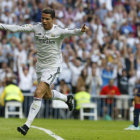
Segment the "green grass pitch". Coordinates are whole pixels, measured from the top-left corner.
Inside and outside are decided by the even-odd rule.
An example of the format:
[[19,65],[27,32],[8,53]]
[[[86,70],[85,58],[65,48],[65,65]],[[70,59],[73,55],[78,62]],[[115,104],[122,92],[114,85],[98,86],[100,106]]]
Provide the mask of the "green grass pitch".
[[[53,132],[57,135],[61,137],[65,140],[140,140],[140,131],[128,131],[122,130],[125,128],[129,126],[133,122],[125,121],[98,121],[86,120],[82,121],[78,120],[63,120],[43,119],[35,119],[33,125],[36,126],[51,130]],[[55,140],[55,139],[44,132],[40,130],[33,128],[31,128],[26,136],[24,136],[17,132],[16,128],[18,127],[16,126],[21,126],[25,121],[25,119],[8,119],[0,118],[0,140]]]

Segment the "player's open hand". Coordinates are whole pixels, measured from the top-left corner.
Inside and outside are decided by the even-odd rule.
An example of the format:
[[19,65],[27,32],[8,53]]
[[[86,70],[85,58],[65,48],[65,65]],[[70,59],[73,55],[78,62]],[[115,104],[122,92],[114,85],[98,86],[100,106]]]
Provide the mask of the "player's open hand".
[[90,29],[84,24],[82,28],[81,29],[82,32],[86,32]]

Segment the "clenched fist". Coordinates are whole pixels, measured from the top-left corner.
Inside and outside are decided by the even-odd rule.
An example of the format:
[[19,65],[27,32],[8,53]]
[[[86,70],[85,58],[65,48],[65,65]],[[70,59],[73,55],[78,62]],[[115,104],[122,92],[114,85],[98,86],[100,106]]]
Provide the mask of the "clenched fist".
[[86,32],[90,29],[84,24],[82,28],[81,27],[81,32]]

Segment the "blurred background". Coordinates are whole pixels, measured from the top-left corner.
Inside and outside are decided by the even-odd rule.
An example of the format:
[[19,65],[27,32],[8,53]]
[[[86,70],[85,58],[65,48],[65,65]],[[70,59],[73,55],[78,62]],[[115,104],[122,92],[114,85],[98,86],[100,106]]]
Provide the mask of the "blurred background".
[[[96,105],[98,119],[112,120],[120,119],[129,120],[131,112],[130,108],[133,106],[133,100],[134,94],[138,91],[134,90],[140,88],[140,7],[140,0],[62,0],[0,0],[0,23],[21,25],[26,24],[34,24],[37,22],[41,22],[41,13],[42,9],[48,6],[56,10],[56,18],[54,23],[64,28],[71,28],[69,29],[79,28],[85,24],[89,27],[89,31],[81,36],[76,36],[65,38],[62,45],[63,60],[63,68],[62,72],[52,88],[53,88],[65,94],[73,94],[75,98],[75,107],[74,111],[70,112],[64,107],[56,107],[53,105],[53,101],[44,101],[38,117],[49,118],[71,118],[80,119],[80,108],[82,103],[92,103]],[[6,96],[3,95],[3,91],[9,83],[9,80],[20,88],[24,97],[24,101],[22,102],[23,116],[27,117],[30,105],[33,99],[33,94],[37,85],[37,80],[35,70],[35,65],[37,60],[36,53],[36,45],[34,41],[34,33],[26,33],[20,32],[14,33],[0,30],[0,90],[1,102],[6,102]],[[0,110],[0,116],[5,117],[5,108],[1,103]],[[92,117],[87,117],[87,119],[95,119]],[[86,112],[94,112],[87,109]]]

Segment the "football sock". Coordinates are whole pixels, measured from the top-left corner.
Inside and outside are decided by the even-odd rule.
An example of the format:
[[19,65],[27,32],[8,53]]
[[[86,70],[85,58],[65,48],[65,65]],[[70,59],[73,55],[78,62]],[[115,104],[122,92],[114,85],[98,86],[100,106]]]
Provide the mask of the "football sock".
[[30,127],[34,119],[39,111],[41,107],[41,105],[42,99],[38,98],[34,98],[33,102],[30,107],[29,114],[27,120],[25,124],[29,127]]
[[139,123],[139,109],[135,109],[134,112],[134,124],[132,124],[136,127],[138,127]]
[[67,96],[55,90],[52,90],[52,99],[55,100],[61,100],[65,102],[67,101]]

